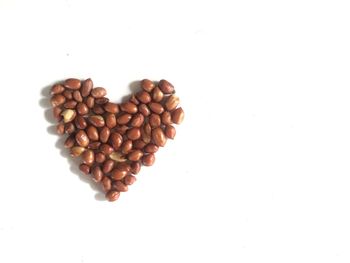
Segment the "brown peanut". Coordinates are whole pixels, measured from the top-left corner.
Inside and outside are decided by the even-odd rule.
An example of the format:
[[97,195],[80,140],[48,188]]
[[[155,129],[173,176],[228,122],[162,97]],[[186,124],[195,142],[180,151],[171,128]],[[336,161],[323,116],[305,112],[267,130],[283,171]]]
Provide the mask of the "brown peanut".
[[117,164],[117,168],[120,170],[130,172],[131,168],[129,164],[125,162],[120,162]]
[[132,162],[130,166],[131,166],[131,173],[134,174],[138,174],[141,168],[141,162]]
[[88,138],[93,141],[98,141],[99,139],[99,134],[97,128],[93,126],[89,126],[86,131]]
[[80,164],[79,169],[86,175],[88,175],[90,172],[90,167],[88,165],[84,164]]
[[75,120],[75,124],[78,129],[85,129],[87,127],[87,123],[84,117],[78,115]]
[[129,129],[126,134],[127,134],[127,137],[131,140],[136,140],[140,138],[141,136],[141,132],[139,128],[135,127],[134,127],[130,129]]
[[161,123],[161,119],[159,115],[157,114],[152,113],[149,117],[149,123],[152,128],[154,128],[159,127]]
[[71,122],[67,123],[66,123],[64,127],[65,133],[70,134],[74,133],[75,131],[75,127],[73,123]]
[[136,97],[134,93],[129,100],[129,102],[130,102],[136,105],[139,105],[140,102],[139,101]]
[[117,150],[119,149],[123,142],[123,138],[120,133],[113,132],[110,136],[110,140],[114,149]]
[[109,100],[109,99],[105,97],[103,97],[95,99],[95,103],[99,105],[103,106],[110,101]]
[[107,93],[105,89],[101,87],[96,87],[98,88],[93,88],[91,92],[91,96],[95,98],[95,99],[97,98],[101,98],[105,96],[106,96]]
[[93,83],[91,79],[86,79],[83,83],[81,89],[81,93],[82,97],[86,97],[89,96],[91,91],[93,87]]
[[66,80],[65,79],[64,86],[69,89],[76,90],[80,88],[81,86],[81,81],[79,79],[71,78]]
[[116,125],[117,124],[115,115],[111,113],[107,113],[106,116],[106,126],[111,129],[115,127]]
[[147,79],[143,79],[141,82],[141,86],[145,91],[150,92],[154,89],[155,85],[151,80]]
[[132,115],[128,113],[125,113],[123,114],[119,117],[117,119],[117,123],[121,125],[127,124],[131,119],[132,117]]
[[90,123],[96,127],[103,127],[105,124],[105,122],[102,116],[100,115],[92,115],[94,116],[90,116],[88,119]]
[[142,157],[142,161],[143,165],[148,166],[152,166],[154,164],[155,160],[155,155],[153,153],[149,153],[151,154],[148,154]]
[[150,102],[151,102],[151,97],[149,93],[145,91],[141,91],[136,94],[136,98],[142,103],[146,104]]
[[64,107],[67,109],[74,109],[76,107],[77,103],[75,100],[69,100],[64,103]]
[[162,101],[162,100],[164,96],[163,92],[157,87],[153,89],[152,94],[152,98],[154,102],[158,102]]
[[95,182],[99,182],[101,181],[103,177],[103,173],[100,167],[99,166],[95,166],[92,170],[92,178]]
[[143,155],[143,152],[140,150],[135,150],[131,152],[128,155],[128,159],[131,161],[136,161],[140,160]]
[[105,154],[105,155],[109,155],[114,151],[113,147],[108,144],[101,144],[99,149],[101,149],[99,150]]
[[178,105],[179,105],[180,101],[178,97],[174,95],[172,95],[168,97],[165,103],[165,107],[168,111],[172,111],[175,110]]
[[73,91],[71,90],[66,90],[62,93],[65,98],[69,100],[73,99]]
[[104,112],[105,114],[105,112],[104,108],[100,105],[96,105],[96,103],[92,110],[96,115],[102,115]]
[[164,147],[166,143],[167,140],[165,135],[162,129],[160,128],[155,128],[152,132],[152,137],[154,144],[156,144],[158,146]]
[[89,140],[88,136],[84,130],[80,130],[76,133],[75,138],[75,139],[78,145],[80,145],[82,147],[87,147],[89,144]]
[[172,114],[168,111],[164,111],[161,116],[161,120],[162,124],[167,125],[172,124],[171,115]]
[[166,94],[170,94],[174,92],[174,86],[169,82],[163,79],[158,83],[158,86],[163,93]]
[[114,180],[120,180],[126,176],[128,172],[124,170],[114,169],[111,173],[111,178]]
[[134,115],[130,122],[130,125],[133,127],[141,127],[141,126],[144,122],[144,116],[140,113],[138,113]]
[[87,97],[85,102],[86,102],[87,107],[91,109],[92,108],[94,107],[95,103],[95,99],[93,97],[89,96],[90,97]]
[[74,138],[71,136],[70,136],[65,140],[64,147],[67,148],[72,148],[74,146],[75,142]]
[[184,118],[184,112],[182,108],[180,108],[182,107],[178,108],[172,112],[172,121],[176,124],[181,124]]
[[152,102],[148,104],[152,112],[156,113],[157,114],[161,114],[165,111],[164,110],[163,106],[159,103]]
[[100,140],[102,143],[106,143],[108,140],[110,136],[110,130],[109,128],[105,126],[105,127],[102,128],[100,132]]
[[66,99],[63,95],[59,94],[54,94],[56,95],[52,96],[51,101],[51,105],[54,107],[62,105],[64,102],[65,104]]
[[58,121],[60,121],[62,118],[61,114],[62,110],[63,109],[58,106],[57,106],[53,108],[53,117]]
[[130,102],[125,102],[120,105],[120,109],[125,112],[132,114],[136,113],[138,111],[137,107],[134,103]]
[[120,196],[120,192],[119,192],[115,190],[109,190],[111,191],[107,192],[105,196],[108,201],[112,202],[118,200],[119,196]]
[[136,177],[132,175],[126,175],[123,180],[126,185],[133,185],[131,184],[135,183],[136,179]]
[[131,150],[133,146],[133,144],[131,140],[126,140],[122,145],[122,152],[125,154],[129,153]]
[[55,84],[57,85],[53,85],[51,89],[51,93],[52,95],[54,94],[58,94],[63,92],[64,91],[64,87],[60,84]]
[[133,148],[136,149],[142,150],[146,145],[146,143],[141,139],[133,141]]
[[151,112],[150,111],[150,110],[146,104],[140,104],[139,107],[139,112],[145,117],[149,116]]
[[104,192],[109,192],[107,191],[111,190],[112,186],[112,183],[110,178],[106,176],[104,176],[101,182],[102,184],[102,188]]
[[159,147],[157,145],[153,144],[148,144],[145,148],[145,152],[148,153],[154,153],[158,151]]
[[114,181],[112,184],[112,188],[120,192],[124,192],[128,191],[128,186],[121,181],[119,179],[118,181]]
[[62,123],[61,123],[56,126],[56,130],[57,134],[61,135],[64,134],[65,130],[65,125]]
[[79,90],[75,90],[73,93],[73,97],[75,101],[80,102],[84,101],[83,100],[82,96]]
[[142,139],[146,144],[150,142],[151,140],[151,134],[152,128],[150,124],[151,123],[146,123],[142,128],[141,132],[142,138]]
[[105,161],[103,165],[103,173],[107,173],[111,172],[114,167],[115,162],[113,160],[109,159],[110,160]]
[[86,115],[87,114],[89,110],[88,106],[84,103],[83,102],[79,102],[77,105],[77,110],[78,114],[82,115]]
[[115,129],[115,131],[122,135],[124,135],[129,128],[128,126],[124,125],[122,126],[117,126]]
[[51,94],[54,95],[52,94],[57,94],[62,93],[65,89],[62,85],[58,84],[54,85],[53,85],[51,89]]
[[89,150],[90,149],[96,150],[100,148],[101,144],[101,142],[91,142],[88,146]]
[[106,157],[103,153],[99,152],[100,153],[96,153],[95,156],[95,161],[98,163],[104,163],[104,162],[106,159]]
[[104,107],[105,111],[107,111],[107,112],[115,114],[119,112],[119,107],[118,105],[114,103],[109,102],[105,104]]
[[176,134],[176,129],[171,125],[166,125],[165,129],[165,133],[166,137],[170,139],[174,139],[174,138]]

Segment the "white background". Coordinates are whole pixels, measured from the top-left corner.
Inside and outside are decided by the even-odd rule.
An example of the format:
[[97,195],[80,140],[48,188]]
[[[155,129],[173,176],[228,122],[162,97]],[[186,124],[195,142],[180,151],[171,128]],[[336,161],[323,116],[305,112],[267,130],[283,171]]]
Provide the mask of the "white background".
[[[350,262],[350,33],[350,7],[348,1],[153,1],[20,1],[0,0],[0,124],[1,151],[0,194],[0,262],[67,262],[103,263],[118,262]],[[68,77],[92,78],[96,85],[107,88],[109,97],[117,101],[130,92],[129,83],[145,78],[157,80],[165,78],[174,83],[186,114],[185,122],[177,128],[177,137],[158,153],[155,165],[142,170],[135,185],[115,203],[101,201],[100,195],[66,158],[58,137],[52,133],[47,101],[48,85]]]

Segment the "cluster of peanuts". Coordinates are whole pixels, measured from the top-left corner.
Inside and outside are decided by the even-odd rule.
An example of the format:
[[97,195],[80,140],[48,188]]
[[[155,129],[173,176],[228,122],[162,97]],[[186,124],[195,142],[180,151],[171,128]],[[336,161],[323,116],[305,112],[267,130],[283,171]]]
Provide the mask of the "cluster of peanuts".
[[173,124],[180,124],[184,117],[184,110],[179,106],[179,99],[175,94],[174,86],[166,80],[162,80],[157,83],[147,79],[141,80],[141,90],[130,97],[128,101],[120,104],[113,103],[106,98],[107,92],[103,87],[94,87],[91,79],[82,80],[71,78],[61,83],[54,84],[51,89],[51,100],[54,118],[59,122],[56,128],[59,135],[68,134],[64,146],[69,149],[72,157],[81,157],[82,162],[79,167],[84,174],[90,174],[94,181],[101,184],[107,200],[114,201],[118,199],[121,192],[126,192],[129,186],[136,181],[135,175],[139,173],[142,165],[147,166],[153,165],[155,161],[155,154],[160,147],[164,147],[168,139],[174,139],[176,132]]

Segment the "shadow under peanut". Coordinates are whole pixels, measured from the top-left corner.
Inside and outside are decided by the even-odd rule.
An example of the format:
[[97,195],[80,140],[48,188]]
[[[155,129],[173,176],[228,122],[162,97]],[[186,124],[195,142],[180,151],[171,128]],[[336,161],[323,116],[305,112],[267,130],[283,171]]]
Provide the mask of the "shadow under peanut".
[[70,170],[73,174],[77,175],[80,180],[90,185],[90,186],[95,192],[95,199],[99,201],[104,201],[106,200],[102,192],[102,188],[91,179],[91,177],[84,174],[79,170],[80,160],[79,158],[72,158],[69,153],[69,150],[64,147],[64,143],[68,135],[59,136],[56,132],[56,128],[57,122],[54,118],[52,112],[52,108],[50,102],[51,97],[50,92],[51,88],[53,84],[44,87],[41,91],[41,98],[39,102],[40,107],[44,108],[44,117],[48,123],[47,132],[50,134],[57,136],[57,140],[55,144],[56,148],[60,150],[60,155],[66,159],[69,165]]
[[[121,101],[122,102],[124,102],[130,99],[131,95],[136,93],[138,93],[136,92],[140,90],[141,81],[134,81],[129,84],[129,86],[130,94],[129,94],[122,96]],[[114,101],[113,98],[112,101]]]

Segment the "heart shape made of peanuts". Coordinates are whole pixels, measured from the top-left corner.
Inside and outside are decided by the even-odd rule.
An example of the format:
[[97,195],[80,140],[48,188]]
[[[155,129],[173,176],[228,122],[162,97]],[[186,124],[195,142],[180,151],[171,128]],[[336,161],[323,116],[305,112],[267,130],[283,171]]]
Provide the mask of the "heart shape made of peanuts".
[[58,122],[56,129],[59,135],[68,134],[63,147],[70,150],[71,157],[80,157],[82,162],[78,168],[85,174],[90,175],[95,182],[101,184],[107,200],[114,201],[118,199],[121,192],[126,192],[129,186],[136,181],[135,175],[139,173],[142,166],[152,166],[155,161],[155,154],[160,147],[164,147],[168,139],[174,139],[176,131],[173,124],[180,124],[184,117],[184,110],[179,106],[179,99],[175,94],[174,86],[166,80],[155,82],[145,79],[140,82],[140,90],[123,103],[118,104],[108,101],[106,88],[94,87],[91,79],[82,80],[70,78],[51,87],[51,104],[53,108],[53,116]]

